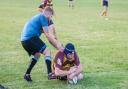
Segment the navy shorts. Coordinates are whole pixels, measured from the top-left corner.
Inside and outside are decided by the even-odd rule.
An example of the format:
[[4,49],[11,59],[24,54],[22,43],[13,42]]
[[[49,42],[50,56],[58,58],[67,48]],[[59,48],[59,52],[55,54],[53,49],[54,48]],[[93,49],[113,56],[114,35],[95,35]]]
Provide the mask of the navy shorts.
[[103,0],[103,6],[107,6],[108,8],[108,1]]
[[25,49],[29,56],[34,55],[36,54],[34,53],[43,53],[46,48],[46,44],[38,37],[36,36],[29,39],[30,40],[21,41],[21,43],[24,49]]

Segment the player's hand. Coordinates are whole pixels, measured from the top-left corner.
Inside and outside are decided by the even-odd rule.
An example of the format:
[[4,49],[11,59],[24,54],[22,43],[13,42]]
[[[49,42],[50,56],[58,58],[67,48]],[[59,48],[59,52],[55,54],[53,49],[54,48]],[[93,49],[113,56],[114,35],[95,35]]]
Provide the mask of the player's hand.
[[62,45],[59,49],[60,52],[63,52],[64,51],[64,47]]
[[74,67],[73,69],[71,69],[69,70],[69,74],[71,74],[77,71],[76,70]]
[[69,69],[72,70],[76,71],[77,70],[77,66],[74,66]]

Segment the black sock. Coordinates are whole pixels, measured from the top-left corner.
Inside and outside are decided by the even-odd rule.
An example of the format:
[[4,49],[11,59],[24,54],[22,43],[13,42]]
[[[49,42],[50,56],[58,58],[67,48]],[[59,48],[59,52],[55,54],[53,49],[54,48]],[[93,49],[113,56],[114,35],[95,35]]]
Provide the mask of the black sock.
[[26,74],[30,74],[32,69],[37,62],[37,60],[33,58],[32,58],[29,65],[27,70],[26,73]]
[[47,66],[47,72],[48,74],[52,72],[51,65],[51,61],[49,60],[45,60],[45,62]]

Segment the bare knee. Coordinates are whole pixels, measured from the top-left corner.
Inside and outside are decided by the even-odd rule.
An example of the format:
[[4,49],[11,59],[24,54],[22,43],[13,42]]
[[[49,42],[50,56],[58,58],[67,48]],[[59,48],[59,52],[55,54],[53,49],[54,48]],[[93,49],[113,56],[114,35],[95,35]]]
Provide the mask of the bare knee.
[[73,72],[72,74],[71,74],[67,76],[68,80],[72,80],[74,77],[75,76]]
[[51,54],[50,50],[46,48],[43,53],[45,56],[50,56]]
[[41,55],[40,53],[35,53],[34,58],[39,59]]
[[84,76],[83,75],[82,73],[81,73],[77,76],[78,80],[82,80]]

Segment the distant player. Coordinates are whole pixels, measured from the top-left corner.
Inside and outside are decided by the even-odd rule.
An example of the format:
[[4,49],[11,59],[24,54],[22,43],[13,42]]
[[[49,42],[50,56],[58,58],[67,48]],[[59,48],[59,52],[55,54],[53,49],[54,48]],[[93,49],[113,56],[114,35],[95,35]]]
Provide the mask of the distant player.
[[108,5],[110,0],[101,0],[103,8],[103,10],[101,14],[101,16],[108,16]]
[[38,8],[38,9],[41,13],[42,11],[45,7],[51,7],[53,10],[53,5],[52,0],[41,0],[41,3]]
[[57,77],[58,79],[63,80],[71,80],[75,77],[77,77],[78,81],[79,80],[83,79],[82,68],[82,64],[81,66],[80,61],[76,51],[75,50],[74,45],[72,43],[68,43],[65,47],[64,51],[62,52],[59,51],[56,55],[54,59],[53,66],[53,71]]
[[74,0],[69,0],[68,2],[69,8],[70,6],[73,10],[75,2]]

